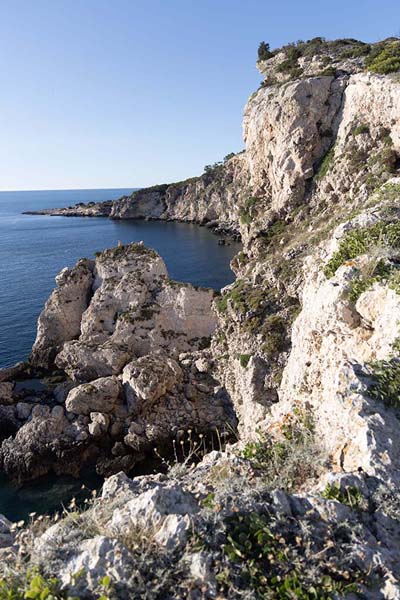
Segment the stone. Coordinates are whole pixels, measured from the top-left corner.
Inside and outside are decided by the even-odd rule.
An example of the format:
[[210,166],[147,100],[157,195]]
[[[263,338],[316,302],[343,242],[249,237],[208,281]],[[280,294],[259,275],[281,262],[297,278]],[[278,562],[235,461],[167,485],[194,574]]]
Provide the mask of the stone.
[[187,540],[191,525],[191,521],[189,515],[171,514],[165,517],[160,528],[154,536],[154,541],[169,550],[174,550],[184,546]]
[[210,364],[208,360],[204,358],[199,358],[199,359],[195,361],[195,365],[198,372],[203,373],[205,373],[209,371],[210,369]]
[[[99,535],[83,542],[76,548],[72,557],[66,560],[59,574],[62,583],[67,586],[71,594],[78,594],[87,593],[87,590],[93,590],[99,587],[103,578],[109,576],[111,581],[117,581],[124,580],[126,571],[133,569],[134,565],[132,558],[126,548],[116,540],[108,538],[104,536]],[[74,578],[75,573],[82,573],[82,577]]]
[[122,509],[115,509],[109,527],[110,532],[115,533],[137,528],[141,528],[154,538],[158,543],[168,548],[176,547],[185,543],[190,526],[190,515],[196,514],[200,508],[192,495],[182,490],[178,484],[167,487],[159,485],[140,494],[133,499],[128,501]]
[[120,402],[120,396],[121,388],[119,380],[115,377],[103,377],[89,383],[80,385],[72,389],[69,393],[66,400],[66,407],[68,411],[77,414],[88,415],[92,412],[100,412],[105,413],[112,412]]
[[177,383],[182,379],[182,372],[177,362],[167,357],[159,356],[144,356],[128,364],[124,369],[122,375],[122,381],[124,385],[124,390],[127,397],[132,400],[137,398],[137,403],[141,404],[143,400],[150,406],[168,391],[172,390]]
[[32,406],[31,404],[22,402],[18,402],[16,406],[16,412],[17,418],[21,420],[25,420],[29,418],[30,414],[31,414]]
[[15,403],[14,402],[13,397],[13,392],[14,384],[11,382],[0,382],[0,404],[6,405]]
[[57,287],[48,300],[39,318],[37,335],[36,340],[32,349],[31,362],[36,366],[48,368],[53,364],[54,359],[64,342],[74,339],[79,335],[82,316],[88,305],[93,281],[93,261],[83,259],[72,269],[64,268],[56,278]]
[[102,435],[107,432],[110,423],[110,419],[108,415],[98,412],[91,412],[90,415],[91,422],[89,423],[88,428],[90,435],[95,436],[93,437],[98,437]]

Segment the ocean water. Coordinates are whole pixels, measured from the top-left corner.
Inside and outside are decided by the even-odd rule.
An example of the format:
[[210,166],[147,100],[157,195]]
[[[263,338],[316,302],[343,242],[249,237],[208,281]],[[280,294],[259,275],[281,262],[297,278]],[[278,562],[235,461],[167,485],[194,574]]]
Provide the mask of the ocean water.
[[72,266],[80,257],[92,257],[96,251],[117,245],[118,241],[124,243],[143,240],[145,244],[157,250],[165,260],[170,276],[177,280],[219,289],[235,280],[229,265],[230,260],[240,249],[238,242],[227,246],[217,246],[218,239],[210,230],[192,224],[136,221],[112,221],[106,218],[57,217],[22,215],[23,211],[45,208],[69,206],[79,202],[110,200],[131,192],[133,188],[126,189],[7,192],[0,192],[0,368],[8,366],[26,358],[35,339],[37,318],[55,284],[54,277],[64,266]]
[[[124,243],[141,240],[158,251],[164,259],[172,278],[218,289],[233,281],[234,276],[229,266],[230,259],[240,250],[240,245],[218,246],[218,238],[208,229],[189,224],[135,221],[115,222],[105,218],[75,218],[21,215],[23,211],[72,205],[78,202],[100,201],[117,198],[132,191],[127,189],[102,190],[35,191],[31,192],[0,192],[0,369],[27,357],[35,337],[37,318],[49,294],[55,286],[54,277],[64,266],[71,266],[81,257],[92,257],[96,251],[115,246],[120,240]],[[69,477],[46,476],[17,490],[4,476],[0,475],[0,513],[13,520],[28,519],[31,512],[40,514],[63,509],[72,497],[83,498],[89,491],[101,486],[101,478],[89,471],[79,481]]]

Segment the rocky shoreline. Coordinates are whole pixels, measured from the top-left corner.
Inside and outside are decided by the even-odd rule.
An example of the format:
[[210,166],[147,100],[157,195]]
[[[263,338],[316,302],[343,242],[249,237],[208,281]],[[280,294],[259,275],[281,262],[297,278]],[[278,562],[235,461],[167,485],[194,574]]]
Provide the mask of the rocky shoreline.
[[[207,169],[203,175],[184,182],[140,190],[111,204],[110,218],[182,219],[191,222],[212,222],[240,234],[244,248],[231,263],[237,280],[219,293],[170,281],[161,256],[140,244],[117,246],[62,272],[39,320],[37,337],[29,362],[29,375],[40,372],[61,379],[42,395],[22,398],[15,384],[25,366],[0,372],[1,470],[20,483],[50,471],[76,474],[87,463],[107,477],[101,495],[82,511],[73,506],[56,520],[34,520],[18,532],[4,517],[0,529],[5,590],[30,589],[32,569],[41,576],[37,586],[52,586],[54,598],[265,598],[400,599],[400,402],[400,78],[400,40],[393,38],[373,45],[347,39],[330,42],[317,38],[272,51],[265,47],[258,65],[265,80],[249,99],[244,112],[245,151]],[[126,475],[133,465],[155,451],[165,460],[164,472],[131,479]],[[207,439],[217,448],[210,454]]]

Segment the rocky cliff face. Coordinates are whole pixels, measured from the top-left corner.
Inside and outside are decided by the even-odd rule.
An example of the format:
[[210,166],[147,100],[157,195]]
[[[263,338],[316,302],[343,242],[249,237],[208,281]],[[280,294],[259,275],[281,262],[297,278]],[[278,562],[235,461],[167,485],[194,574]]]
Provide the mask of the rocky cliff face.
[[[49,529],[29,550],[32,562],[58,577],[60,588],[79,595],[101,593],[102,577],[110,575],[113,596],[124,598],[137,585],[137,597],[322,598],[399,598],[400,512],[399,508],[400,286],[400,40],[392,39],[371,46],[351,39],[328,42],[319,38],[271,52],[266,49],[258,66],[266,79],[245,105],[244,123],[246,151],[190,181],[143,190],[112,205],[112,218],[169,218],[213,223],[241,234],[244,250],[232,261],[238,279],[214,299],[211,292],[169,282],[161,257],[141,246],[113,249],[62,273],[40,321],[32,356],[33,366],[61,369],[70,379],[53,391],[52,402],[16,402],[12,371],[0,377],[5,440],[0,453],[3,469],[17,478],[51,469],[65,471],[65,459],[76,455],[96,462],[99,472],[126,471],[152,447],[172,439],[190,447],[185,460],[164,475],[131,480],[121,475],[108,480],[98,503],[80,517],[85,534],[66,521]],[[233,430],[238,420],[238,442],[221,453],[208,455],[196,469],[191,464],[203,454],[203,436],[216,428]],[[8,554],[20,544],[4,524]],[[80,582],[70,576],[83,566],[87,569]],[[150,550],[141,545],[142,536],[152,540]]]

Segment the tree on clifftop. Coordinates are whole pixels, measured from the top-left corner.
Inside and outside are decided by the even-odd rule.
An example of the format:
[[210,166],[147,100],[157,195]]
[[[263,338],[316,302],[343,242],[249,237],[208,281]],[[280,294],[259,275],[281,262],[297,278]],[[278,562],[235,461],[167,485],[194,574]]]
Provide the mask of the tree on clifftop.
[[263,41],[259,44],[258,51],[258,60],[263,61],[261,60],[266,60],[272,57],[273,55],[270,50],[270,45]]

